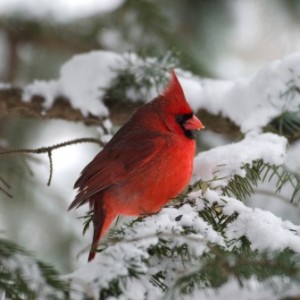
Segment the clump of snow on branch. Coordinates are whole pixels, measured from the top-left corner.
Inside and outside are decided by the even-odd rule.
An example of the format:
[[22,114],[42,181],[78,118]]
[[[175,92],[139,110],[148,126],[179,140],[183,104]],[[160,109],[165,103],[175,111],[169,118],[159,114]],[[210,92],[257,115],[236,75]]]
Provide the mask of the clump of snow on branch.
[[35,294],[35,299],[40,299],[42,300],[52,298],[59,299],[63,299],[63,292],[55,288],[49,284],[45,278],[45,271],[43,271],[37,261],[28,255],[21,253],[13,253],[9,258],[2,260],[0,265],[3,270],[9,270],[10,273],[15,275],[17,279],[24,278],[28,285],[29,290]]
[[24,88],[23,100],[27,101],[30,100],[33,95],[40,95],[45,97],[45,108],[51,107],[55,98],[59,96],[64,96],[69,99],[74,107],[80,109],[83,114],[87,115],[89,111],[96,115],[103,116],[107,115],[108,111],[106,107],[103,103],[104,89],[108,87],[112,79],[116,75],[113,70],[122,64],[123,60],[121,56],[113,52],[99,51],[94,51],[87,54],[76,55],[62,66],[60,70],[60,76],[58,80],[44,81],[36,81]]
[[[296,226],[290,222],[284,221],[267,211],[248,208],[239,200],[229,197],[221,196],[215,191],[209,189],[203,194],[201,190],[190,194],[190,199],[196,200],[196,205],[191,207],[188,203],[178,209],[172,208],[165,208],[156,215],[145,218],[142,222],[137,222],[131,227],[123,227],[120,236],[120,240],[98,254],[95,260],[63,278],[71,283],[74,294],[73,299],[82,299],[86,296],[97,298],[101,290],[107,288],[113,280],[128,276],[128,269],[132,267],[139,272],[138,276],[126,281],[121,281],[122,300],[125,295],[130,295],[129,299],[143,299],[142,295],[148,295],[149,299],[164,299],[164,293],[157,287],[150,284],[151,275],[161,270],[172,275],[168,282],[169,287],[176,284],[176,279],[180,278],[180,274],[193,269],[195,261],[209,250],[210,245],[219,245],[229,250],[234,245],[231,241],[235,240],[238,246],[240,236],[246,236],[250,241],[252,250],[281,250],[288,248],[300,253],[300,226]],[[199,216],[199,212],[204,208],[204,198],[206,205],[212,205],[216,203],[221,206],[224,215],[231,215],[235,212],[239,213],[237,218],[227,227],[222,235],[214,229]],[[162,261],[158,262],[153,257],[149,257],[148,249],[158,244],[161,238],[171,249],[188,243],[190,252],[189,256],[190,260],[182,264],[181,260]],[[193,232],[186,235],[181,235],[188,227],[193,228]],[[198,296],[206,291],[211,292],[211,288],[197,290]],[[234,286],[229,293],[233,294],[242,288]],[[254,280],[258,284],[249,291],[260,289],[259,283]],[[273,293],[269,289],[266,293]],[[226,288],[227,284],[220,289]]]
[[266,163],[274,165],[280,165],[284,163],[287,144],[287,140],[283,137],[270,133],[265,133],[263,134],[248,134],[243,140],[239,142],[217,147],[207,151],[199,153],[196,157],[194,163],[194,169],[193,182],[200,180],[206,181],[216,179],[212,184],[212,186],[225,186],[232,179],[234,175],[238,175],[244,177],[246,172],[242,167],[246,164],[250,165],[255,161],[261,159]]
[[226,227],[225,235],[227,240],[238,240],[243,236],[247,237],[251,244],[251,249],[263,251],[264,250],[282,250],[288,248],[296,252],[300,253],[300,226],[295,225],[289,221],[284,221],[270,212],[262,210],[258,208],[250,208],[246,206],[240,201],[234,198],[219,195],[217,191],[207,189],[203,196],[200,192],[196,192],[189,196],[194,197],[204,197],[211,204],[218,203],[222,208],[222,212],[226,215],[231,215],[234,213],[238,213],[237,218]]
[[[296,54],[274,62],[264,68],[255,77],[233,80],[206,80],[195,77],[185,72],[178,70],[179,78],[188,100],[195,111],[203,108],[214,114],[220,114],[230,119],[240,127],[242,132],[259,131],[274,118],[286,111],[298,111],[300,104],[300,91],[298,87],[300,82],[300,55]],[[118,72],[125,68],[129,59],[132,70],[142,71],[139,67],[142,63],[137,55],[130,53],[122,55],[106,51],[95,51],[85,54],[76,55],[61,67],[59,80],[43,81],[35,81],[24,89],[23,99],[27,101],[34,95],[42,95],[46,98],[45,107],[51,106],[55,97],[61,95],[69,98],[73,106],[81,110],[83,114],[91,113],[102,116],[109,113],[103,102],[104,90],[110,87],[112,80],[117,76]],[[133,101],[137,99],[141,100],[134,90],[129,88],[126,95]],[[153,92],[156,89],[152,89],[151,96],[155,96]],[[136,80],[140,77],[137,73]],[[142,99],[146,101],[151,99]]]
[[[90,112],[95,115],[101,116],[105,116],[109,113],[107,108],[103,102],[106,89],[110,87],[112,80],[117,76],[119,71],[129,68],[129,72],[134,76],[137,84],[143,75],[142,73],[143,65],[147,65],[148,68],[157,68],[157,58],[140,59],[135,53],[126,53],[122,55],[113,52],[105,51],[94,51],[84,54],[76,55],[61,67],[59,79],[46,81],[36,80],[24,88],[23,97],[23,101],[29,101],[35,95],[40,95],[45,98],[44,107],[47,108],[51,107],[56,97],[63,96],[69,99],[74,108],[79,108],[85,116]],[[128,89],[124,98],[128,98],[134,101],[140,98],[135,89]],[[148,92],[149,96],[156,96],[158,91],[155,88],[155,83],[149,75],[149,81],[152,85]],[[151,71],[155,73],[156,69]],[[144,101],[152,99],[149,98]]]
[[203,80],[190,76],[181,76],[180,81],[187,97],[195,111],[203,108],[216,115],[220,114],[230,119],[240,127],[241,131],[245,133],[251,131],[260,131],[262,127],[266,126],[271,120],[286,111],[299,111],[300,103],[300,54],[294,54],[273,62],[269,65],[265,67],[252,78],[232,80]]
[[[284,164],[286,153],[287,140],[283,137],[269,133],[263,134],[248,134],[243,141],[218,147],[199,154],[195,159],[193,182],[200,180],[207,181],[211,180],[210,187],[226,186],[234,175],[245,176],[246,172],[243,166],[248,163],[251,166],[253,162],[261,159],[266,163],[277,166]],[[288,221],[283,221],[271,213],[257,208],[253,209],[247,207],[240,201],[236,199],[222,195],[221,190],[212,190],[208,189],[204,195],[197,191],[189,196],[196,199],[199,195],[209,201],[211,205],[215,203],[222,205],[224,214],[231,215],[238,212],[238,217],[227,227],[226,236],[230,239],[238,239],[243,236],[247,237],[251,243],[251,248],[261,250],[269,249],[274,250],[282,250],[286,248],[290,248],[296,252],[300,252],[300,227],[296,226]]]
[[[187,204],[177,209],[171,207],[162,209],[158,214],[147,217],[141,222],[135,222],[132,227],[123,227],[122,234],[119,235],[120,240],[101,252],[96,256],[95,260],[71,274],[64,276],[64,279],[70,281],[75,292],[89,293],[95,297],[99,294],[100,290],[107,287],[112,280],[124,276],[128,276],[128,270],[132,265],[140,274],[140,278],[135,283],[134,288],[141,289],[148,293],[150,292],[156,296],[159,294],[162,295],[160,290],[151,285],[149,285],[145,291],[144,283],[149,281],[157,269],[156,262],[152,264],[148,253],[149,248],[158,244],[160,238],[169,243],[169,247],[179,246],[188,242],[192,253],[197,256],[201,256],[207,249],[208,243],[215,243],[224,246],[225,244],[222,236],[217,232],[213,230],[212,226],[199,217],[196,206],[195,208]],[[194,232],[187,236],[181,235],[187,227],[192,227]],[[172,262],[172,269],[177,268],[182,268],[181,263]],[[139,294],[129,299],[141,299]],[[124,288],[124,293],[129,290],[127,284]]]
[[148,254],[144,251],[135,245],[123,243],[122,244],[110,246],[107,250],[102,252],[95,261],[84,266],[73,273],[63,277],[64,280],[68,280],[71,284],[73,293],[71,299],[81,299],[85,296],[91,297],[91,299],[98,299],[101,289],[109,288],[110,282],[116,279],[129,276],[129,272],[128,269],[135,268],[140,273],[144,273],[148,270],[143,259],[148,258]]

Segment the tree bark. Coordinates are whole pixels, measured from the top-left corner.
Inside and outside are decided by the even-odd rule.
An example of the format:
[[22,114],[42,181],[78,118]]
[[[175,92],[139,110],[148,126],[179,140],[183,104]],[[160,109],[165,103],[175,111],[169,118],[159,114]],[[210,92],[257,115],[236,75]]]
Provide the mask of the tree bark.
[[[81,122],[88,126],[101,126],[106,117],[100,117],[90,113],[87,115],[83,115],[81,111],[73,107],[69,99],[61,96],[56,98],[50,108],[44,108],[43,104],[45,99],[41,96],[33,96],[30,100],[26,102],[22,100],[22,89],[13,87],[0,90],[0,118],[17,116],[20,117],[46,120],[53,119],[61,119],[66,121]],[[235,137],[241,134],[238,127],[230,120],[220,115],[213,115],[209,112],[202,109],[197,114],[205,126],[205,128],[217,133],[224,134]],[[108,108],[110,113],[109,117],[114,124],[121,125],[129,119],[132,114],[142,103],[114,101],[110,100],[105,102]]]

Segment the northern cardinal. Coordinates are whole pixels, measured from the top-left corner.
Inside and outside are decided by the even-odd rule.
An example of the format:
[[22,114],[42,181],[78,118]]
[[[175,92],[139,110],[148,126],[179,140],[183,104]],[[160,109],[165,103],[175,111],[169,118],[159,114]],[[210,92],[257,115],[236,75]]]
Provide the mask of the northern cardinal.
[[184,93],[174,71],[171,71],[171,76],[168,84],[164,91],[150,102],[140,107],[133,115],[130,120],[125,123],[102,150],[83,170],[74,187],[79,189],[76,197],[69,207],[71,209],[82,205],[88,202],[93,210],[93,221],[94,229],[93,240],[90,251],[88,261],[92,260],[95,256],[99,240],[107,231],[116,216],[121,215],[135,216],[157,212],[168,202],[182,191],[186,186],[191,178],[196,144],[194,138],[194,130],[199,130],[203,128],[201,121],[195,116],[185,98]]

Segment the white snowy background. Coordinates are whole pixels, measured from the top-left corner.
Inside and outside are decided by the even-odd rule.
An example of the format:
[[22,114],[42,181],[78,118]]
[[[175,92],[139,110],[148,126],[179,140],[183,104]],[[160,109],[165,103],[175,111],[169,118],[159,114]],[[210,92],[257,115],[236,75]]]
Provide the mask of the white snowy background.
[[[199,179],[210,180],[217,173],[223,179],[214,183],[222,187],[235,175],[245,175],[241,165],[260,159],[275,165],[286,164],[296,172],[300,171],[299,142],[288,148],[286,139],[270,133],[264,134],[260,131],[270,120],[285,111],[300,111],[300,94],[296,95],[288,104],[281,97],[290,82],[300,85],[300,45],[299,32],[294,28],[283,30],[275,37],[269,33],[271,29],[262,22],[262,11],[256,1],[236,1],[235,10],[237,26],[231,37],[234,51],[222,54],[215,68],[222,79],[216,80],[199,78],[184,70],[176,70],[188,100],[195,112],[203,108],[214,114],[220,114],[227,117],[240,127],[245,136],[242,141],[228,144],[216,135],[208,132],[202,134],[202,138],[210,142],[212,149],[196,155],[193,182]],[[205,251],[209,242],[224,245],[224,237],[219,236],[213,229],[197,216],[193,208],[187,204],[178,211],[172,208],[165,208],[157,215],[149,217],[154,226],[143,228],[138,223],[132,232],[128,229],[128,239],[138,239],[134,245],[130,242],[112,246],[108,256],[105,251],[91,265],[86,265],[86,250],[90,243],[91,232],[82,238],[82,222],[76,218],[84,213],[85,208],[72,212],[65,211],[75,193],[72,187],[81,170],[99,150],[99,146],[83,144],[64,148],[53,152],[54,172],[52,185],[47,188],[48,164],[46,156],[33,166],[34,177],[30,181],[31,187],[40,186],[36,191],[36,210],[33,214],[24,208],[21,227],[12,231],[4,203],[0,202],[0,230],[8,236],[38,253],[39,257],[54,264],[66,274],[65,279],[73,280],[74,288],[97,295],[99,282],[93,287],[93,279],[99,279],[99,272],[107,275],[101,277],[103,287],[114,275],[127,275],[122,262],[135,258],[142,266],[143,249],[156,243],[155,234],[163,228],[166,235],[175,229],[180,231],[191,223],[197,228],[193,250],[199,254]],[[233,222],[226,233],[228,240],[244,235],[250,240],[252,249],[262,249],[282,250],[285,246],[300,253],[300,234],[299,209],[278,198],[271,199],[264,195],[256,195],[254,200],[246,204],[229,197],[221,197],[217,190],[208,190],[189,195],[196,200],[199,209],[203,204],[200,199],[204,197],[211,203],[225,204],[224,213],[229,215],[236,210],[240,216]],[[69,98],[73,105],[85,114],[91,113],[109,117],[109,111],[101,99],[103,92],[102,88],[108,87],[114,76],[113,68],[123,66],[123,55],[106,51],[93,51],[72,57],[61,66],[58,77],[48,81],[38,78],[24,86],[23,100],[28,101],[32,95],[39,94],[45,97],[45,108],[51,106],[56,95],[64,95]],[[115,9],[122,1],[42,1],[37,7],[34,1],[1,0],[0,15],[19,9],[28,11],[29,15],[40,18],[47,14],[53,14],[59,21],[88,14],[92,11]],[[34,148],[84,136],[100,136],[100,131],[80,125],[59,121],[53,121],[34,130],[34,139],[30,139],[25,147]],[[276,299],[286,294],[276,295],[274,291],[263,289],[255,279],[249,281],[249,289],[242,289],[233,278],[216,293],[207,289],[203,294],[195,294],[192,299],[220,299]],[[128,287],[125,297],[137,300],[150,287],[144,281],[144,285]],[[70,236],[69,249],[55,249],[56,236],[46,235],[50,225],[55,235]],[[249,58],[246,54],[264,39],[268,39],[268,43],[256,51],[256,55]],[[56,219],[43,221],[43,211],[52,212]],[[0,55],[5,56],[5,41],[0,37]],[[288,295],[299,294],[299,287],[292,285]],[[109,260],[116,265],[115,273],[109,273]],[[153,289],[152,300],[162,296],[158,290]],[[173,220],[181,213],[184,217],[178,222]],[[71,257],[71,263],[64,262],[66,256]],[[73,298],[80,299],[80,294],[74,293]],[[289,22],[282,19],[278,26]],[[58,253],[62,253],[60,261],[57,261]]]

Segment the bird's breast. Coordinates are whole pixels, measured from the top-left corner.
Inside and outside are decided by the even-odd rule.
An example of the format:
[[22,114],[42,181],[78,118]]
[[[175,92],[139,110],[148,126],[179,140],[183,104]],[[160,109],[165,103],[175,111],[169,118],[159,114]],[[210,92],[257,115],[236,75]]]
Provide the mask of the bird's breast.
[[157,212],[167,203],[178,195],[186,186],[189,182],[192,174],[193,166],[193,160],[195,152],[195,141],[191,140],[187,141],[184,138],[184,142],[178,141],[172,143],[141,169],[134,172],[126,178],[126,181],[122,182],[111,191],[113,194],[111,198],[118,199],[118,214],[131,215],[136,215]]

